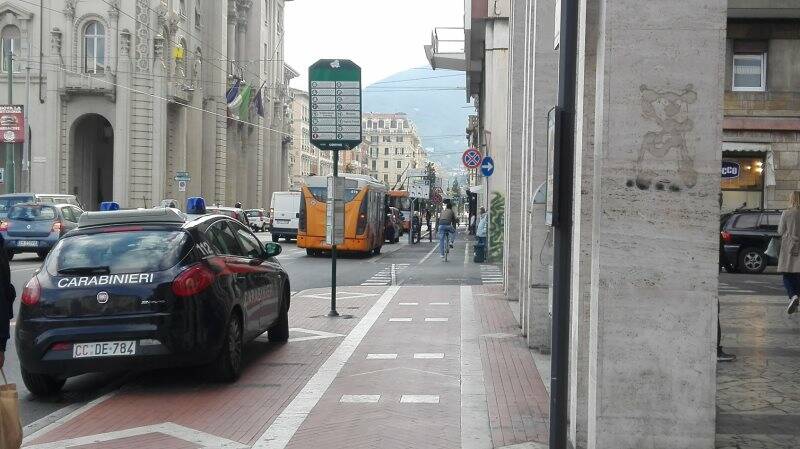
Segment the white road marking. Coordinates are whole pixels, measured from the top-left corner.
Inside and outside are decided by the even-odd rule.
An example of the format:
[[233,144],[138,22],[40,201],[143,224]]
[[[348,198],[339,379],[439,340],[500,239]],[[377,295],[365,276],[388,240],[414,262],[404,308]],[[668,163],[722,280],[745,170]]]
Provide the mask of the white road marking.
[[450,302],[432,302],[428,305],[442,306],[446,305],[450,305]]
[[460,291],[461,315],[461,333],[460,344],[461,364],[460,375],[461,395],[461,449],[474,449],[492,447],[488,407],[479,342],[480,324],[477,320],[471,286],[461,286]]
[[464,265],[468,265],[469,261],[469,257],[471,245],[471,242],[467,241],[466,245],[465,246]]
[[59,449],[101,443],[155,433],[159,433],[196,444],[203,448],[245,449],[246,445],[219,437],[194,429],[189,428],[169,422],[159,424],[139,427],[123,430],[75,438],[59,441],[28,446],[27,449]]
[[254,449],[282,449],[286,446],[337,376],[356,349],[398,291],[400,287],[389,287],[356,325],[292,401],[279,415],[265,432],[261,435],[253,446]]
[[436,317],[438,318],[425,318],[425,321],[428,322],[446,322],[450,319],[446,318],[440,318]]
[[407,318],[403,317],[405,318],[391,318],[390,317],[389,322],[411,322],[412,320],[412,318]]
[[39,429],[27,436],[23,440],[23,444],[33,440],[57,428],[63,424],[91,409],[116,395],[119,390],[115,390],[91,401],[86,404],[75,409],[67,414],[62,414],[73,406],[66,407],[56,411],[40,419],[35,422],[25,426],[25,430],[30,430],[36,427],[36,425],[47,420],[60,415],[55,421]]
[[395,264],[392,264],[391,267],[391,285],[396,285],[396,268]]
[[380,399],[381,395],[342,395],[339,402],[342,403],[377,403]]
[[420,304],[416,302],[401,302],[397,304],[403,306],[416,306]]
[[402,395],[400,401],[402,403],[416,403],[435,404],[439,404],[439,395]]
[[430,258],[433,253],[438,249],[438,245],[435,245],[424,258],[420,260],[417,264],[417,265],[421,265],[429,258]]
[[[303,337],[294,337],[289,339],[289,342],[298,342],[329,338],[342,337],[345,335],[322,331],[299,328],[290,328],[290,332],[300,333],[311,334],[311,336]],[[259,340],[265,340],[268,338],[266,332],[260,336],[255,339]]]
[[413,356],[414,359],[443,359],[444,357],[444,353],[415,353]]
[[379,360],[396,359],[398,355],[399,354],[383,353],[369,353],[366,357],[367,360]]

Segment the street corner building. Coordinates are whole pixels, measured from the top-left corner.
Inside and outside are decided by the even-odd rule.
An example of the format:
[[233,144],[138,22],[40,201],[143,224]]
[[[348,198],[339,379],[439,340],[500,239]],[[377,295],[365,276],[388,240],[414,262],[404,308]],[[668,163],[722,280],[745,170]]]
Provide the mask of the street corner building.
[[[5,176],[17,182],[0,184],[0,192],[54,192],[75,194],[87,209],[96,209],[101,201],[118,201],[122,207],[152,207],[168,197],[182,204],[191,196],[204,196],[210,203],[231,204],[238,201],[249,207],[264,207],[273,192],[289,188],[288,152],[291,141],[289,80],[299,74],[284,63],[283,34],[284,0],[218,0],[68,0],[44,3],[12,0],[0,2],[0,30],[4,55],[12,52],[11,66],[4,57],[1,76],[5,104],[24,104],[27,117],[27,143],[4,146]],[[12,97],[8,99],[9,69],[12,80]]]

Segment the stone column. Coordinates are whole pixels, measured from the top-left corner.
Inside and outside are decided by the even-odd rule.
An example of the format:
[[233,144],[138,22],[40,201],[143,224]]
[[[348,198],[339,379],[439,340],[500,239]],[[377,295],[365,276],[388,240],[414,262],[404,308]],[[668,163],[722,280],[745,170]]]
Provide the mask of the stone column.
[[[529,120],[531,121],[530,146],[533,152],[528,170],[531,174],[530,197],[532,198],[541,184],[546,180],[547,166],[547,112],[556,104],[558,60],[558,52],[553,49],[555,0],[535,0],[534,9],[534,19],[533,106]],[[530,240],[529,244],[530,260],[528,279],[529,296],[527,332],[529,346],[549,353],[551,337],[551,323],[549,297],[550,271],[552,264],[552,241],[549,230],[545,224],[545,208],[543,204],[531,205],[529,229]]]
[[228,0],[227,31],[227,57],[229,60],[228,67],[229,65],[229,75],[237,75],[236,66],[233,60],[235,60],[237,55],[236,38],[236,26],[238,17],[235,0]]
[[167,153],[168,149],[167,142],[167,115],[166,88],[168,80],[167,75],[167,70],[164,59],[165,36],[157,35],[154,40],[153,86],[153,110],[152,147],[151,194],[151,207],[158,204],[161,200],[165,199],[165,189],[167,169]]
[[718,273],[718,206],[721,129],[723,114],[724,46],[727,2],[723,0],[604,0],[601,4],[598,36],[593,199],[593,229],[587,448],[642,449],[713,448],[715,443],[716,297]]
[[592,236],[594,147],[597,28],[599,0],[579,0],[579,24],[577,69],[575,145],[576,149],[575,180],[574,186],[575,198],[573,217],[570,339],[569,412],[569,440],[575,449],[586,449],[588,375],[589,367],[588,357],[589,347],[589,301],[591,290],[591,256]]
[[519,300],[520,247],[522,214],[524,202],[522,195],[522,159],[523,145],[522,136],[524,96],[522,95],[525,69],[526,7],[524,0],[512,3],[510,23],[509,91],[507,133],[508,149],[505,167],[506,173],[506,209],[504,254],[504,280],[506,297],[511,300]]
[[508,62],[509,32],[507,18],[496,18],[486,23],[485,77],[485,96],[481,111],[484,122],[484,132],[486,147],[486,154],[492,157],[497,168],[492,176],[484,179],[488,196],[488,206],[489,220],[487,241],[488,259],[492,262],[503,262],[503,257],[506,210],[506,163],[508,156],[507,124],[508,116],[507,104],[509,99],[508,80],[509,66]]
[[[68,159],[62,156],[62,147],[66,145],[68,137],[68,130],[61,124],[61,96],[59,92],[59,81],[62,77],[63,58],[62,53],[63,34],[59,28],[53,28],[50,33],[50,57],[45,61],[51,63],[44,67],[41,76],[46,76],[46,88],[44,94],[46,98],[45,108],[46,132],[46,147],[37,145],[32,148],[37,154],[40,148],[45,148],[42,154],[46,162],[41,168],[37,162],[31,164],[32,190],[50,191],[64,193],[73,193],[67,191],[66,166]],[[39,169],[44,169],[40,177]]]
[[[130,188],[129,184],[130,168],[130,156],[131,126],[132,122],[128,119],[132,113],[132,93],[129,89],[117,88],[116,92],[115,113],[118,118],[114,132],[114,150],[113,165],[114,169],[113,184],[113,197],[120,202],[120,207],[133,207],[130,203]],[[134,66],[131,59],[131,32],[127,29],[122,29],[119,34],[119,47],[116,53],[120,56],[114,64],[117,68],[116,81],[120,86],[131,86],[133,82],[133,72]]]

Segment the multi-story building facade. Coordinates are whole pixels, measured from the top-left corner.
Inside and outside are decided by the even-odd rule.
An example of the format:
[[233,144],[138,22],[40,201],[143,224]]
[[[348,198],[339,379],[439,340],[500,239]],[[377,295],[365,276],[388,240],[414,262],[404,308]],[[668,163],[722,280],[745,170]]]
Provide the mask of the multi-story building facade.
[[800,189],[800,88],[798,69],[800,65],[800,19],[787,16],[776,19],[767,18],[747,12],[744,8],[734,9],[729,13],[725,56],[726,68],[722,155],[722,209],[729,210],[743,206],[752,207],[783,208],[787,206],[788,196],[791,192]]
[[[285,0],[239,0],[217,1],[183,0],[68,0],[48,3],[41,9],[26,1],[9,0],[0,6],[0,26],[3,48],[13,52],[13,98],[4,101],[27,106],[29,144],[19,145],[8,156],[5,169],[6,181],[0,190],[76,193],[88,209],[95,209],[100,201],[116,200],[124,207],[149,207],[167,197],[183,201],[189,196],[204,196],[208,202],[227,203],[241,201],[247,206],[265,206],[272,191],[288,188],[288,81],[297,74],[283,63],[283,12]],[[244,104],[228,109],[225,92],[240,78],[239,98]],[[188,172],[191,179],[185,187],[174,179],[177,172]],[[7,90],[5,66],[0,88]]]
[[423,148],[415,126],[406,114],[402,113],[387,114],[383,113],[363,113],[362,125],[364,140],[360,148],[361,153],[365,155],[366,168],[370,174],[388,186],[398,188],[404,184],[409,169],[423,169],[427,161],[427,154]]
[[292,189],[299,189],[303,177],[311,175],[326,175],[331,174],[333,170],[332,153],[328,151],[323,151],[310,144],[309,127],[310,120],[309,109],[309,96],[307,92],[297,89],[291,89],[292,101],[292,115],[291,119],[292,137],[291,149],[289,153],[290,165],[290,184]]

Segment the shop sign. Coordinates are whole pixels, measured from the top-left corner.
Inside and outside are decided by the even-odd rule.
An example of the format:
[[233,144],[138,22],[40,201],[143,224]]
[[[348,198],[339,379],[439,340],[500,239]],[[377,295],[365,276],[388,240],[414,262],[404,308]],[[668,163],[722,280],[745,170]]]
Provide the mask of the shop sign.
[[735,162],[729,161],[722,161],[721,174],[722,179],[734,179],[739,177],[740,173],[740,164]]
[[2,137],[2,142],[7,143],[22,143],[25,141],[23,105],[0,105],[0,137]]

